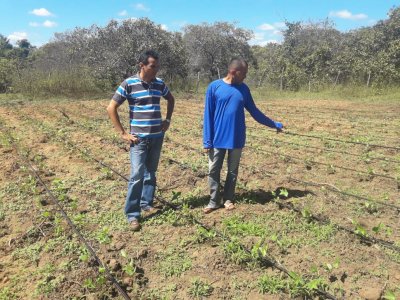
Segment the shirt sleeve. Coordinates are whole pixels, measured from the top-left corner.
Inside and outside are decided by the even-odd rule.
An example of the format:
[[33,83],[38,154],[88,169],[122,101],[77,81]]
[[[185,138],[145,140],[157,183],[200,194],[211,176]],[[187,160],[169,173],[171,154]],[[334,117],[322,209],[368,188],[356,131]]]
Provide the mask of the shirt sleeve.
[[161,94],[164,98],[169,92],[169,90],[166,84],[164,82],[162,89],[162,94]]
[[203,122],[203,147],[207,149],[213,148],[214,128],[214,122],[215,102],[215,98],[213,92],[212,86],[210,84],[206,92],[205,101],[204,115]]
[[119,87],[117,89],[112,99],[118,103],[118,104],[122,104],[127,98],[128,93],[127,91],[128,85],[126,81],[123,81]]
[[271,128],[276,128],[275,122],[271,119],[265,115],[257,108],[251,94],[247,87],[247,92],[248,96],[246,98],[245,103],[245,107],[246,109],[250,114],[258,123],[262,124]]

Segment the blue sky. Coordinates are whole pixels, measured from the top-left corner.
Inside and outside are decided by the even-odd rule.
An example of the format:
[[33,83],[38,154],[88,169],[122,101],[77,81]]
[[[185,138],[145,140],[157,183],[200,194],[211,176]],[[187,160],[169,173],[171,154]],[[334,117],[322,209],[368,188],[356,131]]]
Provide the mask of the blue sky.
[[130,18],[147,17],[157,24],[162,25],[166,30],[179,31],[187,24],[199,24],[203,22],[212,23],[216,21],[236,22],[237,26],[252,30],[255,34],[254,39],[249,43],[263,45],[271,41],[282,41],[281,31],[285,20],[292,21],[317,21],[329,17],[336,25],[337,30],[345,31],[375,24],[379,20],[386,19],[390,8],[400,5],[400,1],[388,0],[296,0],[256,0],[250,1],[228,0],[201,0],[196,1],[174,0],[129,1],[123,0],[7,0],[0,0],[0,33],[14,42],[18,39],[27,38],[33,45],[40,46],[51,40],[55,32],[62,32],[79,27],[88,27],[93,24],[104,26],[112,19],[120,20]]

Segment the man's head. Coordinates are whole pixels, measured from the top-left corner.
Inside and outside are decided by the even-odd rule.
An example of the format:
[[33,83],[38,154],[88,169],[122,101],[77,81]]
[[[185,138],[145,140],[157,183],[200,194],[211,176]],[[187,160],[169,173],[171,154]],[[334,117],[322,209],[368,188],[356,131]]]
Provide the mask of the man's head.
[[160,66],[158,53],[152,50],[148,50],[140,55],[139,60],[140,73],[142,77],[142,79],[146,80],[150,80],[154,78],[159,70]]
[[233,58],[230,62],[228,66],[228,74],[232,79],[232,83],[239,84],[243,82],[246,77],[248,69],[248,64],[244,59],[240,58]]

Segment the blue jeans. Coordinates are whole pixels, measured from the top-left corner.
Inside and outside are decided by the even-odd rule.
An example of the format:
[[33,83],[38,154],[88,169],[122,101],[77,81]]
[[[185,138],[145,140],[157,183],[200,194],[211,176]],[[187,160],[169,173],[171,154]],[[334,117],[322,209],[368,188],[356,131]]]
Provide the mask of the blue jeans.
[[206,207],[215,208],[220,206],[220,194],[219,190],[220,182],[220,175],[224,159],[226,152],[228,152],[228,160],[227,158],[228,170],[224,188],[223,197],[224,201],[228,200],[233,201],[235,189],[238,173],[239,166],[242,150],[242,148],[230,149],[224,149],[214,148],[209,150],[208,157],[209,155],[209,174],[208,181],[210,190],[210,194],[211,198],[209,203]]
[[140,138],[137,144],[131,145],[130,150],[131,173],[129,182],[128,183],[128,190],[125,205],[125,213],[129,222],[140,217],[141,209],[145,209],[152,206],[156,185],[156,171],[157,169],[164,136],[156,138]]

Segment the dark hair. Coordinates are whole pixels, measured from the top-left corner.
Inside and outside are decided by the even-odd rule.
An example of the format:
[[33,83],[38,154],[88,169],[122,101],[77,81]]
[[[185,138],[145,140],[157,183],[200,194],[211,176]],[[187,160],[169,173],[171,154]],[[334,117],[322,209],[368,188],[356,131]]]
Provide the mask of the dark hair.
[[139,59],[139,63],[144,63],[142,64],[146,65],[150,62],[148,62],[149,57],[151,57],[157,60],[158,60],[159,57],[157,52],[153,50],[147,50],[140,55]]
[[248,64],[246,60],[242,58],[238,57],[233,57],[235,58],[232,58],[228,66],[228,69],[236,69],[241,66],[248,66]]

